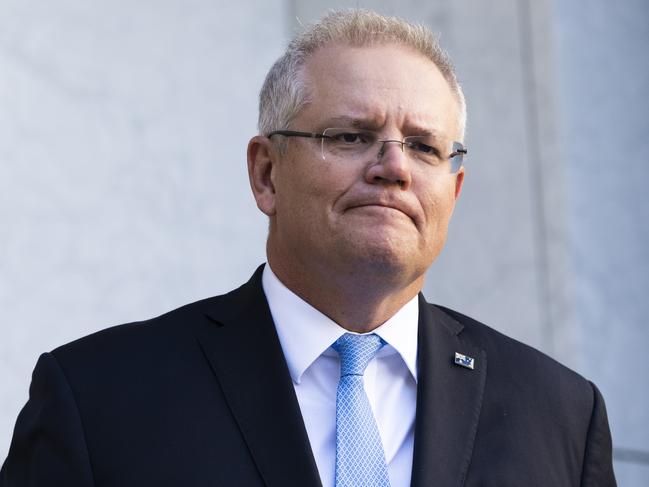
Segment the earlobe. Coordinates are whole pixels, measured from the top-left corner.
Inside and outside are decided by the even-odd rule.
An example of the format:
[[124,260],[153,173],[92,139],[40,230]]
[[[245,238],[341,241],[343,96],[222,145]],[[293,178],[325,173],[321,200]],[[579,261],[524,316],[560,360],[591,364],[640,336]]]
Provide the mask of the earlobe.
[[259,136],[255,136],[249,142],[247,152],[247,160],[249,180],[252,191],[258,207],[263,213],[270,217],[275,214],[275,187],[273,181],[273,172],[275,168],[275,160],[277,153],[272,143],[267,137]]

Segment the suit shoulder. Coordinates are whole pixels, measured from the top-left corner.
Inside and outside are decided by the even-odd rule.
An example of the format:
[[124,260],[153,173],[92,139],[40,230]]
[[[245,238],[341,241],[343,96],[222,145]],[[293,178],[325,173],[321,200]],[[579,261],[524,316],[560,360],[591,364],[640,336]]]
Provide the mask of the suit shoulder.
[[148,370],[163,363],[182,362],[188,351],[197,351],[197,336],[205,326],[214,322],[214,316],[227,316],[228,310],[264,300],[261,288],[261,273],[264,266],[260,266],[248,282],[225,294],[204,299],[185,305],[151,319],[114,326],[91,334],[59,347],[51,352],[65,370],[81,370],[89,368],[106,370],[112,367],[126,370],[128,365]]
[[508,336],[497,330],[473,318],[452,309],[443,306],[435,305],[430,305],[449,316],[462,326],[461,338],[473,341],[479,346],[489,352],[495,352],[502,356],[501,359],[511,356],[517,360],[524,359],[539,361],[544,364],[550,366],[559,367],[569,370],[555,359],[527,344]]
[[461,325],[462,330],[459,334],[460,339],[469,341],[485,351],[488,357],[491,372],[506,377],[515,385],[520,385],[521,389],[525,389],[525,383],[534,385],[547,391],[572,389],[576,393],[581,391],[584,398],[592,399],[594,386],[587,379],[548,355],[528,345],[506,335],[470,317],[452,309],[436,305],[430,305],[450,317]]
[[178,345],[187,340],[192,340],[196,326],[205,320],[205,311],[218,305],[225,295],[207,298],[188,304],[149,319],[112,326],[90,334],[58,347],[50,352],[61,362],[82,362],[86,363],[102,359],[127,355],[131,353],[142,355],[159,352],[161,348],[174,344]]

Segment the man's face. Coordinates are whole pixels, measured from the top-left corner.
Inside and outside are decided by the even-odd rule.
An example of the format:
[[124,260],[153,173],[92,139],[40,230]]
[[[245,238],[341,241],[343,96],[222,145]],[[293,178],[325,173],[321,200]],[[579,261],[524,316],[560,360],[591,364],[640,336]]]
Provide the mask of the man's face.
[[[282,262],[283,266],[294,266],[302,272],[310,270],[341,275],[373,269],[414,280],[420,278],[438,255],[444,243],[451,214],[463,180],[463,168],[456,174],[433,174],[430,167],[420,161],[410,160],[399,144],[387,143],[380,158],[378,144],[365,160],[323,160],[320,139],[288,138],[285,153],[277,152],[270,179],[274,190],[272,205],[261,209],[271,216],[270,246],[280,250],[276,254],[288,262]],[[421,55],[405,47],[390,44],[365,47],[331,46],[319,49],[307,62],[304,74],[311,100],[294,120],[290,129],[318,133],[328,128],[350,127],[376,130],[380,139],[402,140],[404,136],[436,134],[442,147],[450,149],[453,141],[460,139],[457,101],[437,67]]]

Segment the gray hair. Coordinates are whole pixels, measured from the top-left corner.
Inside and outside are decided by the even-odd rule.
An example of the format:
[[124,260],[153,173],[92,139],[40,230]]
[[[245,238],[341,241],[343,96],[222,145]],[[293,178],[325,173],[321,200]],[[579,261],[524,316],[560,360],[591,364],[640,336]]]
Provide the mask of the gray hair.
[[293,119],[309,101],[308,89],[303,80],[303,68],[309,57],[320,47],[336,43],[359,47],[385,43],[390,43],[407,46],[422,54],[436,65],[448,83],[458,102],[459,108],[459,130],[463,139],[466,122],[466,102],[449,56],[439,45],[437,40],[429,29],[422,25],[416,25],[395,17],[384,16],[372,11],[360,9],[332,11],[316,23],[312,25],[290,42],[284,55],[277,60],[268,73],[260,93],[258,126],[260,133],[265,135],[275,130],[288,129]]

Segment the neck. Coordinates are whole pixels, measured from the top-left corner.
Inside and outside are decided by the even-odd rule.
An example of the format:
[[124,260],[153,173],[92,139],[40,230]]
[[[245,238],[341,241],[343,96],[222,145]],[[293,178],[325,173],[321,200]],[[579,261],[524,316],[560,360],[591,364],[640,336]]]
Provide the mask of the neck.
[[274,273],[284,285],[301,298],[347,330],[360,333],[370,332],[385,322],[418,293],[423,287],[424,274],[413,279],[396,279],[395,273],[383,270],[378,265],[364,273],[363,269],[355,268],[342,274],[328,269],[318,269],[314,267],[297,270],[294,261],[289,265],[283,265],[284,260],[275,258],[269,251],[268,261]]

